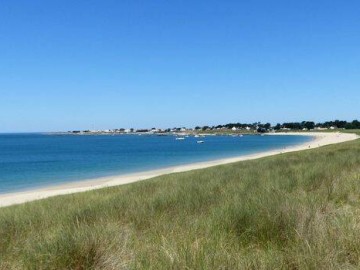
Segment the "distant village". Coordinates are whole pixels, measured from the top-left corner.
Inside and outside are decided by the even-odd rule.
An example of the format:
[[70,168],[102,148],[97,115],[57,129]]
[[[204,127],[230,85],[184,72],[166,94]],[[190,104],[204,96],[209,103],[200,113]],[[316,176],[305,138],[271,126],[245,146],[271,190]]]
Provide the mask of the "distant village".
[[333,121],[329,121],[322,123],[317,123],[310,121],[294,122],[272,125],[269,123],[264,124],[260,122],[249,124],[235,123],[231,123],[223,125],[211,126],[197,126],[193,128],[178,127],[163,129],[154,127],[149,129],[119,128],[117,129],[95,130],[78,130],[68,131],[67,134],[79,135],[108,134],[156,134],[160,135],[173,134],[197,134],[206,133],[210,134],[243,133],[259,133],[293,131],[318,131],[342,129],[360,129],[360,123],[357,119],[351,122],[337,120]]

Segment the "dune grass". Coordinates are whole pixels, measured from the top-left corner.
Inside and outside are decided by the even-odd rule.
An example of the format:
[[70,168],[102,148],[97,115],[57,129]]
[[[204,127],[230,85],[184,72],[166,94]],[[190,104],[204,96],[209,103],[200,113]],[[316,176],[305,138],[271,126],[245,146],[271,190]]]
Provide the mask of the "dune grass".
[[164,176],[138,183],[52,198],[0,209],[0,269],[358,269],[360,265],[360,140],[299,152]]

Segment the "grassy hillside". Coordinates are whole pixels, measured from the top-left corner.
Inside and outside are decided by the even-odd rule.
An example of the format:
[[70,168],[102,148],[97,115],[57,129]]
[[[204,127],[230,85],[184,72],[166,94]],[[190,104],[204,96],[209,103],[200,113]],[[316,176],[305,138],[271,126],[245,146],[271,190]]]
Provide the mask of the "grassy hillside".
[[0,209],[0,269],[189,269],[354,269],[360,267],[360,140],[306,151],[226,165],[190,172],[169,175],[142,182],[72,195],[60,196],[16,206]]

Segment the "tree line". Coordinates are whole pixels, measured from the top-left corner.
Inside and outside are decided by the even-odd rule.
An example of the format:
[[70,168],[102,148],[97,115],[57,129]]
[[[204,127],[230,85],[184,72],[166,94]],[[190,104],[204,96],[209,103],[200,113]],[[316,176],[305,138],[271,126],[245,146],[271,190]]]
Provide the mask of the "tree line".
[[324,128],[330,129],[328,128],[343,129],[360,129],[360,123],[357,119],[350,122],[346,121],[338,120],[333,121],[328,121],[321,123],[316,123],[312,121],[292,122],[278,123],[274,126],[269,123],[263,123],[259,122],[253,123],[229,123],[224,125],[208,126],[196,126],[194,130],[205,130],[226,129],[230,129],[234,128],[239,129],[248,129],[261,131],[272,130],[270,129],[277,130],[286,129],[297,130],[301,130],[305,129],[310,130],[317,128]]
[[278,124],[273,128],[276,130],[283,128],[296,129],[294,130],[306,129],[325,128],[330,129],[328,128],[345,129],[360,129],[360,123],[358,120],[354,120],[351,122],[344,121],[338,120],[334,120],[336,121],[328,121],[321,123],[316,123],[311,121],[295,122],[284,123],[281,125],[282,124]]

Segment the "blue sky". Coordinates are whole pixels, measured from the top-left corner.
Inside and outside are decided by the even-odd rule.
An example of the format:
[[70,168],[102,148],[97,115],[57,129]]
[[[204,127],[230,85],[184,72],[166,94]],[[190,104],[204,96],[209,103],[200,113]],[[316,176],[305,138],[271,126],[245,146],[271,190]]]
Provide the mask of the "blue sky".
[[300,1],[271,1],[265,0],[243,1],[139,1],[135,0],[109,1],[15,1],[0,2],[0,132],[33,131],[49,131],[96,128],[191,126],[232,122],[277,122],[311,120],[319,121],[338,119],[352,120],[360,116],[360,2],[355,0],[343,1],[306,0]]

